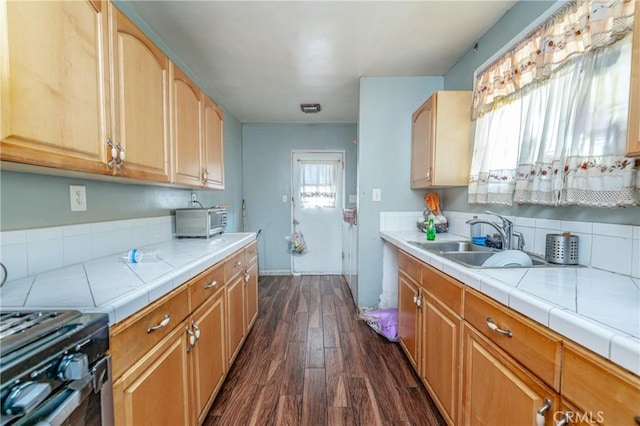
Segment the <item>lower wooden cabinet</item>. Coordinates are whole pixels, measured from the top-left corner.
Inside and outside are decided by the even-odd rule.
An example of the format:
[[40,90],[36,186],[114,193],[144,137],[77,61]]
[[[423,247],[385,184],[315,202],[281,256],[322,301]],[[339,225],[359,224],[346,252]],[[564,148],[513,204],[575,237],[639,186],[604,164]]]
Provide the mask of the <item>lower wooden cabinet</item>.
[[239,351],[242,342],[245,336],[244,317],[244,276],[238,273],[226,286],[225,292],[227,312],[227,328],[228,332],[227,339],[227,360],[231,364]]
[[562,394],[565,399],[572,402],[577,408],[577,412],[569,412],[574,418],[574,422],[570,424],[581,422],[589,422],[610,425],[630,425],[637,426],[636,416],[640,416],[640,377],[636,376],[593,353],[582,348],[577,345],[566,342],[564,350],[562,373]]
[[146,424],[185,425],[192,424],[192,416],[189,406],[189,399],[190,389],[187,346],[188,342],[185,331],[186,321],[179,325],[130,369],[114,382],[113,388],[114,408],[114,419],[116,425],[141,425]]
[[449,424],[456,424],[458,419],[460,370],[460,348],[462,324],[462,318],[436,298],[427,293],[426,302],[424,308],[422,363],[421,376],[425,385],[432,395],[442,414]]
[[224,380],[227,369],[225,333],[224,290],[220,290],[195,311],[192,316],[190,325],[194,333],[198,333],[198,338],[190,351],[191,361],[191,379],[193,386],[193,401],[197,424],[202,424],[214,400],[216,395]]
[[418,260],[399,250],[398,265],[399,265],[398,286],[398,340],[409,360],[415,369],[419,370],[420,330],[421,321],[420,309],[418,305],[418,301],[421,296],[421,290],[419,285],[421,268]]
[[253,263],[249,264],[245,272],[244,293],[245,312],[244,317],[245,330],[249,330],[257,318],[258,312],[258,264],[254,261]]
[[[489,426],[534,425],[538,424],[553,425],[553,413],[560,409],[560,396],[545,385],[494,344],[466,323],[463,328],[464,337],[462,411],[462,424],[472,426]],[[537,416],[541,417],[539,423]]]

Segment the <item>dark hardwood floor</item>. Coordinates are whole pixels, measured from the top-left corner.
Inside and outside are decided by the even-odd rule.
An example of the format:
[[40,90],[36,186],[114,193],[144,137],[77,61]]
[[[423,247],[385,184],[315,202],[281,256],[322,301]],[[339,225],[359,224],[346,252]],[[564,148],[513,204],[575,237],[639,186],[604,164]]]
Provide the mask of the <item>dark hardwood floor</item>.
[[444,421],[398,345],[377,334],[357,316],[352,296],[344,279],[338,276],[269,277],[260,277],[259,290],[259,315],[205,421],[205,425],[443,425]]

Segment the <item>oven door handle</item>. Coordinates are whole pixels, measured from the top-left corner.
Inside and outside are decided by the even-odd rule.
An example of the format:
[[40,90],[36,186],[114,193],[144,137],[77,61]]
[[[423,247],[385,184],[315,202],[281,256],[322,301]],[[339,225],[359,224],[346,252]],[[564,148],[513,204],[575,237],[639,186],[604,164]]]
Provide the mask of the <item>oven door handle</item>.
[[75,409],[79,407],[84,399],[93,389],[93,378],[91,374],[87,374],[86,376],[79,380],[74,381],[69,384],[68,388],[64,390],[67,395],[57,408],[45,419],[37,423],[36,426],[59,426],[64,423],[75,410]]

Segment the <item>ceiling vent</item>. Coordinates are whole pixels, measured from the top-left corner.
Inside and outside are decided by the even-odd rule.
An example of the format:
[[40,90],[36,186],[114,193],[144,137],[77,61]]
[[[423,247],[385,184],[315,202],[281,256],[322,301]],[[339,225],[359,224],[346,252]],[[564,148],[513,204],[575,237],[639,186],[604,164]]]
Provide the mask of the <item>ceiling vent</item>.
[[320,104],[316,103],[314,104],[302,104],[300,105],[301,109],[301,111],[305,113],[306,114],[317,113],[322,110]]

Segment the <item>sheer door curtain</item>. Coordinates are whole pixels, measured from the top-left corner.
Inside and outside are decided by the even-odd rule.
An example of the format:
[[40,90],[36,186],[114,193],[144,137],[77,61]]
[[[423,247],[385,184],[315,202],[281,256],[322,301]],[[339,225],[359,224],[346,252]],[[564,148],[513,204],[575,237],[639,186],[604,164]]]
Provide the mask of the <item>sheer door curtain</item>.
[[[640,160],[625,157],[631,53],[630,29],[632,25],[633,2],[583,2],[572,3],[560,11],[545,25],[537,36],[537,44],[553,51],[551,63],[545,64],[542,49],[537,49],[535,66],[527,67],[518,59],[507,63],[521,63],[511,71],[517,75],[530,74],[528,78],[499,87],[508,94],[491,98],[489,104],[474,105],[475,126],[474,149],[469,189],[469,203],[494,203],[511,205],[514,200],[518,203],[553,205],[579,205],[605,207],[640,206]],[[603,3],[611,3],[608,19],[587,25],[601,10]],[[490,86],[481,82],[488,77],[482,74],[477,83],[482,85],[476,91],[489,91]],[[563,25],[564,33],[558,35],[557,25]],[[531,39],[523,47],[531,52]],[[529,70],[536,66],[539,70],[534,73]],[[584,31],[592,34],[585,39]],[[512,52],[511,57],[522,57]]]
[[342,164],[338,161],[319,161],[300,160],[300,177],[301,181],[300,188],[300,204],[301,208],[321,207],[335,208],[336,203],[338,167]]

